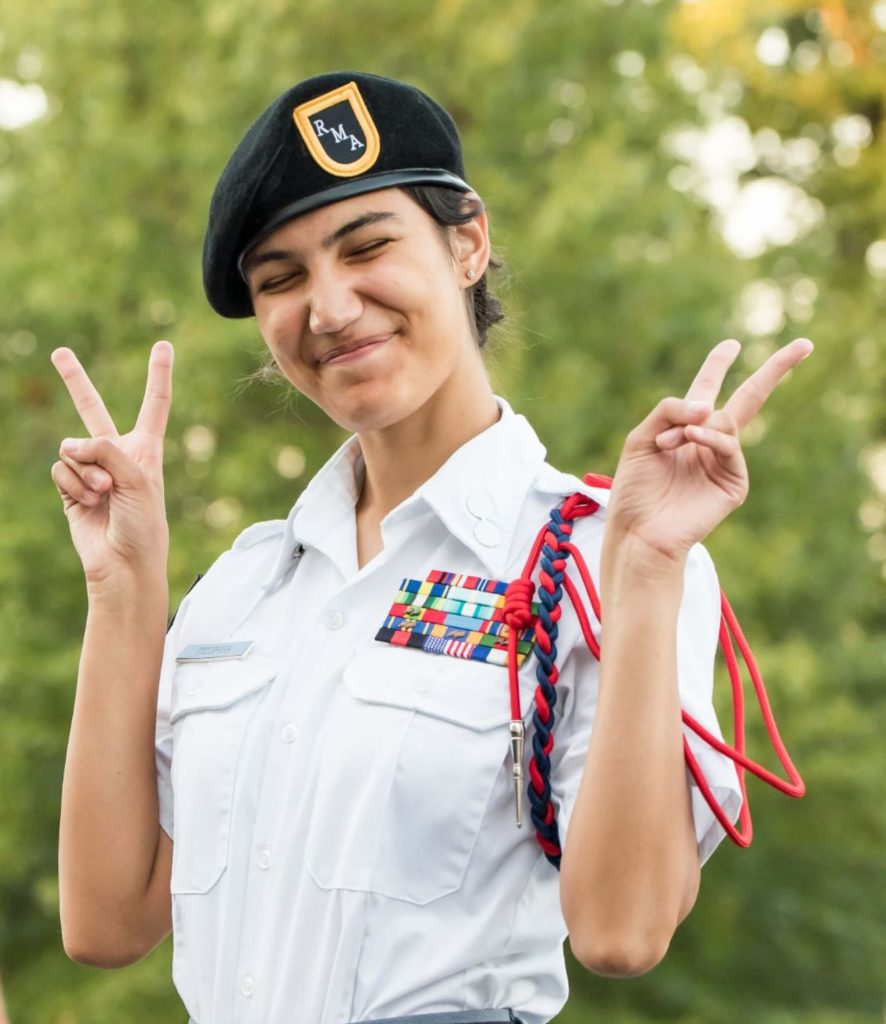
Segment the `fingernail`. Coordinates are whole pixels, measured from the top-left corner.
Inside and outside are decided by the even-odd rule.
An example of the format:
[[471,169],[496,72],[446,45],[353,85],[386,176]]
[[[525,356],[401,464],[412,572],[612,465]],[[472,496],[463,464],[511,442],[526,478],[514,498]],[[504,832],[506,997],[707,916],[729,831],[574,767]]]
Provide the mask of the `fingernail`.
[[89,485],[96,490],[104,486],[105,482],[105,474],[103,473],[96,472],[89,474],[87,481]]
[[699,401],[691,401],[687,403],[687,411],[691,413],[695,413],[710,409],[710,403]]
[[81,442],[75,439],[67,438],[62,441],[61,450],[67,452],[72,453],[78,451],[81,446]]
[[99,495],[90,490],[84,490],[81,499],[82,503],[89,505],[95,505],[99,499]]

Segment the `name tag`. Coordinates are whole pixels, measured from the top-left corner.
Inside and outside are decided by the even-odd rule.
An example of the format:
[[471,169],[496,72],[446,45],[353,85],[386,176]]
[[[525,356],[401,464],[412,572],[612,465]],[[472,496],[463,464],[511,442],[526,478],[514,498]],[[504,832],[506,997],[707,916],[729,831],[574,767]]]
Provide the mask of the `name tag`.
[[179,652],[175,659],[177,663],[239,659],[244,658],[252,648],[254,641],[233,641],[218,643],[196,644],[189,644]]

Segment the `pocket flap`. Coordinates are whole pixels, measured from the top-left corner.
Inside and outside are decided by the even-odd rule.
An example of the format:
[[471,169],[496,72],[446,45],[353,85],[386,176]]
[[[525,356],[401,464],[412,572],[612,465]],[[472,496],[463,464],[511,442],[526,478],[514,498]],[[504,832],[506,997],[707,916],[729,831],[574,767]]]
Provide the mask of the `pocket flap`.
[[276,676],[279,665],[278,660],[253,653],[242,659],[182,663],[177,665],[173,677],[172,703],[170,722],[174,723],[182,716],[192,712],[225,708],[262,689]]
[[[379,649],[369,649],[357,653],[344,669],[344,682],[352,696],[364,702],[403,709],[434,717],[482,732],[510,722],[510,700],[507,668],[491,664],[385,645]],[[521,681],[524,715],[528,708],[524,685]]]

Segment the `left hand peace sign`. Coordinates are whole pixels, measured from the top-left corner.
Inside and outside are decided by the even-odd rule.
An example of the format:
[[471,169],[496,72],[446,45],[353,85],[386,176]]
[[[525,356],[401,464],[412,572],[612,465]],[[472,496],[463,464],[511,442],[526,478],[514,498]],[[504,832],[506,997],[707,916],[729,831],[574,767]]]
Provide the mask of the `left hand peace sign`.
[[728,370],[740,352],[740,344],[733,340],[722,341],[708,354],[684,399],[666,398],[627,437],[615,475],[607,520],[622,534],[628,533],[668,558],[679,558],[746,499],[748,488],[747,470],[738,434],[755,416],[787,372],[812,352],[812,342],[798,338],[776,352],[736,390],[723,407],[716,410],[715,403]]

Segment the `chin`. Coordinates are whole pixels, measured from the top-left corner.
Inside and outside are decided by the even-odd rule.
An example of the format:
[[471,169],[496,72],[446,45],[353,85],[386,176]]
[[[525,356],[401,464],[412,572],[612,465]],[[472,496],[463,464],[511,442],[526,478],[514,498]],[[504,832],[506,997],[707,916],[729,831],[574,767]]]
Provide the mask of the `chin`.
[[390,400],[381,398],[374,400],[368,397],[355,401],[324,408],[328,416],[343,429],[356,433],[383,429],[390,426],[401,418],[396,408],[392,408]]
[[339,426],[354,433],[363,433],[374,431],[383,430],[399,422],[403,417],[391,412],[390,410],[384,411],[368,408],[357,410],[353,410],[339,417],[331,416]]
[[349,401],[338,403],[332,408],[326,408],[327,415],[343,428],[355,433],[384,430],[408,418],[424,405],[427,399],[424,395],[418,396],[399,395],[390,387],[361,388],[361,394],[352,394]]

